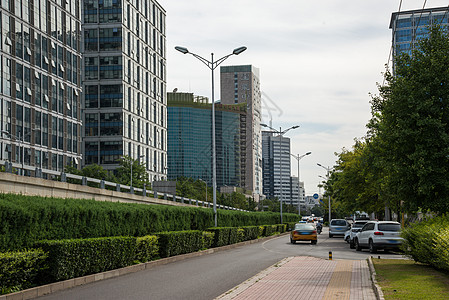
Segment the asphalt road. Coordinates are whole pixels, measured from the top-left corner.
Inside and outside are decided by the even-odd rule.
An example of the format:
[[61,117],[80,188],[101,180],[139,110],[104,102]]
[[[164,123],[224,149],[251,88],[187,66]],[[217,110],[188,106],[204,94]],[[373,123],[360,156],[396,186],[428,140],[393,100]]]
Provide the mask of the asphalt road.
[[[38,298],[42,300],[65,299],[69,300],[78,299],[88,300],[95,299],[121,300],[126,299],[168,299],[172,300],[179,299],[213,299],[286,257],[295,256],[309,256],[327,258],[332,250],[333,259],[364,259],[371,254],[366,250],[359,252],[349,248],[348,244],[339,237],[329,238],[327,228],[325,228],[319,238],[317,245],[312,245],[308,242],[299,242],[291,245],[288,234],[283,236],[263,242],[239,247],[229,250],[155,267],[150,269],[77,287]],[[393,258],[399,258],[402,256],[391,253],[385,254],[381,252],[377,256]]]

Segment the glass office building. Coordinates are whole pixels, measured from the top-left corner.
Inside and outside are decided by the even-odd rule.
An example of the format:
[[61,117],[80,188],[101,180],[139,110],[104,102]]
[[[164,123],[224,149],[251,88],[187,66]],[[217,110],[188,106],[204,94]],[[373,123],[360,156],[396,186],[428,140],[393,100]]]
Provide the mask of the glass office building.
[[448,26],[448,19],[449,15],[448,11],[449,7],[440,7],[438,8],[433,8],[405,11],[392,13],[390,24],[390,29],[392,29],[393,53],[393,62],[395,56],[403,52],[411,54],[412,49],[414,49],[421,38],[428,36],[428,25],[441,25],[446,31]]
[[125,154],[144,163],[152,181],[166,179],[167,124],[166,109],[166,47],[165,11],[156,1],[138,0],[83,0],[83,36],[84,78],[83,82],[84,96],[83,114],[84,118],[83,144],[85,157],[84,165],[96,163],[108,170],[115,170],[118,166],[118,160]]
[[62,171],[66,164],[79,164],[81,159],[81,116],[80,112],[81,84],[80,70],[81,56],[80,46],[81,26],[81,3],[77,0],[56,1],[40,0],[29,1],[25,0],[4,1],[0,1],[0,24],[1,28],[0,57],[0,72],[1,76],[0,93],[1,123],[1,142],[0,160],[23,164],[27,175],[32,175],[33,169],[40,168]]
[[[212,147],[211,104],[207,103],[207,98],[197,97],[190,93],[168,93],[168,179],[175,180],[179,177],[187,177],[204,180],[208,185],[212,187]],[[228,186],[235,186],[240,187],[240,149],[241,127],[245,128],[246,113],[243,105],[227,105],[215,104],[216,136],[216,169],[217,187]]]

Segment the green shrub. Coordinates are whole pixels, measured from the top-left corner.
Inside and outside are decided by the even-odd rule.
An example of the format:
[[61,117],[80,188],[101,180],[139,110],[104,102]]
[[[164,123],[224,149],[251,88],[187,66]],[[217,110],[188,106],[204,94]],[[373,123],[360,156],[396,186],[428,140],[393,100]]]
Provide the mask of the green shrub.
[[239,228],[237,227],[229,227],[229,238],[227,244],[228,245],[237,243],[241,241],[241,238],[239,234]]
[[0,253],[0,294],[10,293],[31,287],[39,273],[43,269],[45,260],[48,256],[41,250],[27,250],[29,251],[17,252],[12,252]]
[[132,237],[108,237],[106,238],[76,239],[64,240],[46,240],[38,242],[35,246],[42,249],[48,253],[48,269],[44,274],[44,278],[50,281],[59,281],[120,268],[132,265],[135,258],[136,250],[136,238]]
[[245,241],[245,230],[242,228],[238,228],[237,231],[238,242],[242,242]]
[[[31,247],[38,240],[81,239],[99,237],[122,236],[132,236],[136,237],[149,235],[159,232],[182,230],[199,230],[203,231],[214,225],[213,210],[204,208],[120,203],[106,202],[82,199],[65,199],[9,194],[0,194],[0,251],[18,250]],[[257,226],[267,224],[277,224],[279,219],[279,213],[267,212],[248,212],[221,210],[217,210],[218,218],[218,226],[226,227]],[[297,214],[282,214],[286,222],[296,220]]]
[[207,249],[211,248],[214,240],[214,233],[212,232],[207,231],[203,231],[203,245],[202,249]]
[[295,225],[297,222],[290,222],[286,223],[287,227],[287,231],[291,231],[293,230]]
[[259,231],[259,226],[244,226],[246,227],[242,227],[244,234],[243,240],[253,240],[259,238],[261,235]]
[[273,235],[277,232],[277,225],[264,225],[264,227],[263,236],[267,237]]
[[149,236],[139,237],[136,240],[136,260],[140,262],[146,262],[151,261],[156,259],[159,255],[158,237],[154,235],[147,235]]
[[194,230],[189,231],[177,231],[156,233],[155,235],[158,236],[159,246],[159,252],[161,257],[167,257],[174,256],[182,254],[194,252],[198,251],[202,249],[204,245],[203,235],[202,231]]
[[224,246],[229,244],[229,239],[231,228],[229,227],[212,227],[214,228],[210,228],[207,230],[214,233],[214,240],[212,244],[212,247],[219,247]]

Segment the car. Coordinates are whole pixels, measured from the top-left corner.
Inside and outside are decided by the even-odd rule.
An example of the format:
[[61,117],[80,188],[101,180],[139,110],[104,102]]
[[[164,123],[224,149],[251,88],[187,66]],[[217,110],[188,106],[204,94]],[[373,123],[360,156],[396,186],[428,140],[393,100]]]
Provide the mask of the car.
[[329,225],[329,237],[331,238],[336,235],[339,235],[344,236],[345,232],[350,229],[350,224],[344,219],[332,219]]
[[310,223],[297,223],[292,231],[291,230],[290,237],[290,242],[295,245],[296,241],[311,241],[312,245],[317,243],[317,231],[315,225]]
[[401,245],[404,239],[400,237],[401,225],[400,223],[393,221],[371,221],[366,223],[358,233],[354,240],[355,247],[357,251],[361,251],[364,248],[368,248],[371,253],[375,253],[379,250],[398,250]]
[[346,231],[344,235],[344,241],[348,243],[349,243],[349,241],[351,229],[350,229]]
[[355,249],[354,238],[356,237],[357,233],[361,231],[362,227],[370,220],[356,220],[352,225],[351,229],[347,232],[348,234],[348,241],[347,241],[349,244],[351,249]]

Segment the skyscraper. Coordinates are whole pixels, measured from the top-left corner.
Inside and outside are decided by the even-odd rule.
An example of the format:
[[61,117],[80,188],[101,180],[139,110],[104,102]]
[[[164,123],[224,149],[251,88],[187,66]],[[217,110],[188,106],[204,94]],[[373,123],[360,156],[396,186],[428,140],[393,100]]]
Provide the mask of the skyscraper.
[[389,28],[392,29],[393,53],[393,67],[394,65],[394,57],[403,52],[411,54],[412,49],[414,49],[421,38],[428,36],[428,25],[441,25],[446,31],[448,26],[449,8],[447,7],[440,7],[438,8],[433,8],[412,10],[393,13],[391,17],[390,26]]
[[249,65],[242,65],[240,66],[223,66],[220,68],[221,92],[221,103],[225,105],[234,104],[242,104],[246,105],[247,118],[246,122],[245,135],[246,141],[242,141],[240,146],[241,158],[241,175],[242,187],[254,194],[257,202],[258,196],[262,194],[262,156],[261,119],[261,96],[259,76],[259,70],[253,66]]
[[14,1],[1,1],[0,6],[1,31],[0,56],[1,83],[0,87],[1,127],[1,144],[0,159],[25,165],[25,174],[31,174],[34,167],[62,171],[66,164],[79,164],[81,159],[80,135],[81,127],[80,101],[81,91],[80,64],[81,60],[80,44],[81,15],[80,0],[60,1],[37,0],[33,1],[18,0]]
[[291,165],[290,146],[290,138],[281,136],[271,131],[262,131],[262,135],[263,175],[263,194],[268,198],[275,198],[282,199],[285,204],[290,204],[292,201],[292,188],[290,172]]
[[[186,177],[203,180],[212,187],[212,114],[211,105],[206,97],[195,96],[191,93],[177,93],[167,93],[168,99],[168,178],[174,180],[180,177]],[[244,105],[229,105],[215,104],[216,140],[217,187],[230,186],[240,186],[240,150],[241,128],[246,128],[246,109]]]
[[84,47],[83,51],[84,59],[84,112],[85,126],[83,142],[85,157],[84,165],[95,163],[113,171],[118,165],[118,159],[124,154],[136,159],[142,157],[141,162],[145,163],[151,181],[166,179],[167,124],[166,109],[166,47],[165,10],[155,1],[145,1],[141,0],[123,1],[84,0],[84,22],[83,27]]

